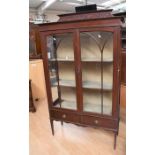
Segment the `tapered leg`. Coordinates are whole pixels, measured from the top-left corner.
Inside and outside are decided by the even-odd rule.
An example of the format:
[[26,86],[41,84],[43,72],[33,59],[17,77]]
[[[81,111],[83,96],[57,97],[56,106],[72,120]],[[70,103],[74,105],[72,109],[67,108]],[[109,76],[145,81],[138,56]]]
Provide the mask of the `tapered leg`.
[[119,132],[117,131],[116,133],[118,137]]
[[54,135],[54,124],[52,119],[51,121],[51,126],[53,137]]
[[117,137],[118,132],[114,132],[114,149],[116,149],[116,145]]
[[118,124],[118,128],[117,135],[119,134],[119,126],[120,118],[119,116]]
[[63,121],[61,121],[61,125],[63,125]]

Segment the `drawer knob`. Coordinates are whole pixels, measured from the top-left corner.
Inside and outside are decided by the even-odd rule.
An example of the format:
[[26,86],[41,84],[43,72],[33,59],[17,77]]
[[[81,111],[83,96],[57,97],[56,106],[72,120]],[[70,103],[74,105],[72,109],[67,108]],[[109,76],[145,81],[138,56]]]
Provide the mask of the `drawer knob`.
[[95,120],[94,123],[97,124],[99,123],[98,120]]
[[63,113],[62,118],[66,118],[66,114],[64,114]]

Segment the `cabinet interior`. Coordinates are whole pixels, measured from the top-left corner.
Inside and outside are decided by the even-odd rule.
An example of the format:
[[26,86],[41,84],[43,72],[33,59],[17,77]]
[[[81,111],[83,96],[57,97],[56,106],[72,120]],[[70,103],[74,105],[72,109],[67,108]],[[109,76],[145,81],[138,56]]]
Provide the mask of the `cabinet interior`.
[[[113,81],[113,36],[111,32],[93,32],[89,33],[80,33],[81,49],[81,62],[82,80],[83,112],[90,112],[108,115],[112,115],[112,103]],[[76,91],[76,82],[75,71],[76,65],[74,59],[73,35],[70,33],[60,35],[48,38],[47,44],[48,50],[48,55],[50,71],[49,76],[50,74],[51,87],[53,102],[56,102],[55,107],[69,109],[73,110],[77,110]]]

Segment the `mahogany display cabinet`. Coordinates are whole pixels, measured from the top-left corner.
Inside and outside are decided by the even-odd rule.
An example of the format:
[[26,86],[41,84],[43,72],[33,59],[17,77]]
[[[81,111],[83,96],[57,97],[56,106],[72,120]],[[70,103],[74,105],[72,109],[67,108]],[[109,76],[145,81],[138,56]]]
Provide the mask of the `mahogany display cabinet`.
[[121,52],[121,17],[113,17],[111,13],[112,10],[104,10],[88,13],[77,13],[62,15],[60,15],[60,21],[53,23],[48,23],[39,25],[39,29],[41,40],[41,46],[45,75],[50,119],[53,136],[54,134],[53,120],[61,121],[61,123],[66,122],[84,126],[101,127],[114,133],[114,149],[116,146],[116,138],[118,134],[119,126],[120,83]]

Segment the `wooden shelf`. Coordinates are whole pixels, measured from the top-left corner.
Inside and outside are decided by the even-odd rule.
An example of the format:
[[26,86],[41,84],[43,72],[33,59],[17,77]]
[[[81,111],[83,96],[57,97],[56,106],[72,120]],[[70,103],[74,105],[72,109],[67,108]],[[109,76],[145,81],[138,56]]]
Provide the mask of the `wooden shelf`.
[[[85,81],[83,83],[83,88],[96,89],[101,89],[101,83],[97,82]],[[112,84],[110,84],[104,83],[103,85],[103,89],[106,90],[112,90]]]
[[[61,108],[69,109],[74,110],[78,109],[77,108],[76,103],[75,101],[71,101],[63,100],[61,103]],[[55,105],[57,106],[53,106],[56,107],[60,108],[60,104]]]
[[[59,85],[61,86],[68,87],[75,87],[75,81],[69,80],[59,80]],[[58,86],[58,83],[56,82],[55,82],[51,85],[56,86]]]
[[[101,114],[101,104],[96,104],[88,103],[84,103],[83,106],[83,111],[88,112],[98,113]],[[107,115],[111,115],[112,113],[112,105],[108,105],[107,107],[107,105],[103,105],[103,114]]]
[[[101,62],[101,59],[91,58],[88,59],[87,57],[86,59],[84,58],[80,61],[85,62]],[[103,62],[113,62],[113,59],[111,58],[109,59],[104,59]]]
[[[85,81],[83,83],[83,88],[92,89],[101,89],[101,83],[97,82]],[[60,86],[69,87],[76,87],[75,81],[69,80],[59,80],[59,84]],[[105,84],[103,84],[103,89],[106,90],[112,90],[112,84],[103,83]],[[52,86],[58,86],[58,83],[56,82],[54,82],[53,81]]]
[[52,78],[52,79],[57,77],[55,76],[57,75],[54,75],[49,77]]
[[71,62],[75,60],[72,58],[67,59],[63,58],[59,58],[55,59],[56,58],[52,59],[49,59],[49,61],[61,61],[59,62],[64,61],[71,61]]
[[[49,59],[49,61],[53,61],[66,62],[72,62],[75,60],[73,59],[64,59],[60,58],[62,59],[58,58],[57,60],[55,59]],[[101,60],[100,59],[92,58],[88,59],[87,57],[87,59],[83,59],[80,61],[85,62],[101,62]],[[104,59],[103,62],[113,62],[113,59],[109,58],[111,59]]]
[[[101,106],[102,105],[98,104],[84,103],[83,106],[84,104],[83,110],[84,112],[88,112],[99,113],[101,114]],[[71,101],[63,100],[61,103],[61,108],[69,109],[72,110],[76,110],[77,108],[76,101]],[[103,105],[103,114],[107,115],[111,115],[112,113],[112,105],[108,104],[110,105]],[[60,104],[58,104],[53,107],[55,107],[60,108]]]

